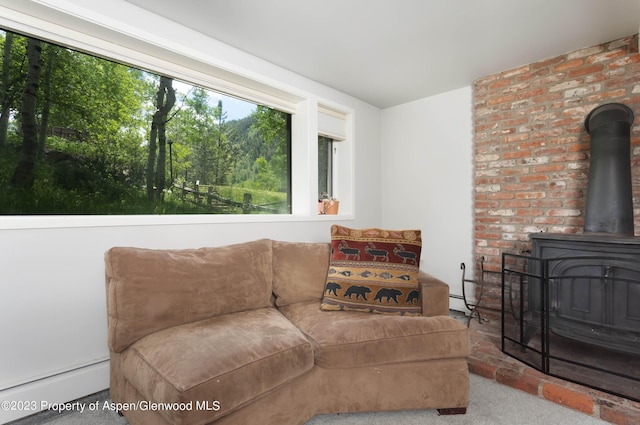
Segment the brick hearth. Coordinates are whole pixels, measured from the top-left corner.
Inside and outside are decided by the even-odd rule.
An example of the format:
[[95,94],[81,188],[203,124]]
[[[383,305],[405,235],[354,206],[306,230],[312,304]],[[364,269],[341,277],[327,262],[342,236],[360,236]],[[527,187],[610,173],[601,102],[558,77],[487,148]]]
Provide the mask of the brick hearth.
[[470,322],[469,326],[471,333],[472,353],[468,360],[470,372],[562,405],[614,424],[623,425],[640,424],[640,404],[626,399],[546,375],[502,353],[500,349],[500,321],[492,319],[480,323],[475,319]]

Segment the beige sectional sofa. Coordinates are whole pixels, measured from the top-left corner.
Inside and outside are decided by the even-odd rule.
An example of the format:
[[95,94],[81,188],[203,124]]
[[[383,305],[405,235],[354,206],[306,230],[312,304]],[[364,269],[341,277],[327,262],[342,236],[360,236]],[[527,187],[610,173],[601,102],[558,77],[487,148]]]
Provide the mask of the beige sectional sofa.
[[111,398],[131,424],[302,424],[317,414],[330,413],[411,409],[438,409],[442,413],[464,413],[468,402],[469,381],[466,357],[471,352],[467,327],[448,316],[448,288],[446,284],[420,271],[422,317],[407,317],[344,311],[321,311],[319,307],[324,292],[330,256],[330,245],[322,243],[300,243],[259,240],[224,247],[177,250],[155,250],[126,247],[111,248],[105,255],[108,320],[108,344],[111,356]]

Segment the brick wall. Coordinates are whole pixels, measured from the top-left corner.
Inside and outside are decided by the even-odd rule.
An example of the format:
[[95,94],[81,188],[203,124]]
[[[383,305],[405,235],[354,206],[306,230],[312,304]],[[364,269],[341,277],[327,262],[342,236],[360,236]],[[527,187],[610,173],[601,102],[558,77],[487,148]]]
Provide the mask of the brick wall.
[[[637,34],[484,77],[474,81],[475,187],[475,260],[485,257],[485,270],[500,271],[502,252],[521,253],[530,250],[529,234],[534,232],[581,233],[583,228],[589,161],[589,137],[584,128],[584,118],[595,106],[612,102],[624,103],[634,111],[635,119],[631,132],[632,176],[636,235],[640,235],[640,58]],[[500,309],[500,294],[499,275],[493,274],[486,287],[481,306]]]

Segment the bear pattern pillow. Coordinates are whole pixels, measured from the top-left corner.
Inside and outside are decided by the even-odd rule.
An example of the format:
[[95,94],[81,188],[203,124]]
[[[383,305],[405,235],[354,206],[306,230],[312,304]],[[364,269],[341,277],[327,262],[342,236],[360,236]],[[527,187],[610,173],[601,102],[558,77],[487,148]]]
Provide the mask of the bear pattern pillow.
[[334,224],[331,229],[331,258],[321,308],[326,311],[345,310],[397,315],[421,316],[421,303],[418,276],[422,243],[420,230],[387,230],[374,228],[364,229],[354,229]]

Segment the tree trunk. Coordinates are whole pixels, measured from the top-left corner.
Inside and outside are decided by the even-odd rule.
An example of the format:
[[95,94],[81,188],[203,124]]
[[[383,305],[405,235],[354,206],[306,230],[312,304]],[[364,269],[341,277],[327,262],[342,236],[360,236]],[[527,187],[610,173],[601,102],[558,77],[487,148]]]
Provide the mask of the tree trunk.
[[42,46],[40,41],[29,38],[26,51],[28,62],[28,69],[22,101],[21,112],[22,123],[23,143],[22,156],[10,181],[10,185],[16,187],[32,187],[34,180],[34,171],[38,148],[38,127],[36,117],[37,94],[39,89],[41,73],[41,56]]
[[148,201],[151,202],[154,200],[155,175],[155,171],[156,153],[157,147],[156,143],[157,137],[157,123],[158,119],[159,111],[156,111],[153,116],[152,121],[150,134],[149,139],[149,151],[147,163],[146,177],[147,185],[147,193]]
[[38,141],[39,140],[38,153],[43,156],[46,143],[48,124],[51,108],[51,93],[52,89],[51,85],[51,81],[57,53],[57,47],[48,43],[46,50],[46,63],[44,67],[44,72],[42,80],[43,95],[44,99],[43,103]]
[[[147,193],[148,199],[151,203],[155,198],[156,188],[159,195],[165,187],[166,153],[166,144],[165,127],[168,114],[174,105],[175,101],[175,91],[172,87],[172,79],[165,77],[161,77],[159,87],[156,98],[156,111],[153,116],[149,141],[149,156],[148,156],[146,177],[147,181]],[[157,139],[160,143],[160,148],[158,154],[155,152],[158,150]],[[158,165],[156,171],[156,156],[157,154]]]
[[2,77],[1,86],[2,90],[0,104],[0,149],[6,146],[10,109],[12,103],[11,98],[11,75],[12,55],[14,34],[10,32],[5,32],[5,42],[2,61]]
[[175,91],[172,86],[172,79],[165,77],[161,77],[161,81],[160,85],[166,95],[164,104],[160,110],[161,116],[158,125],[158,146],[157,175],[156,179],[158,188],[158,195],[161,196],[166,186],[166,126],[168,119],[168,115],[175,103]]

